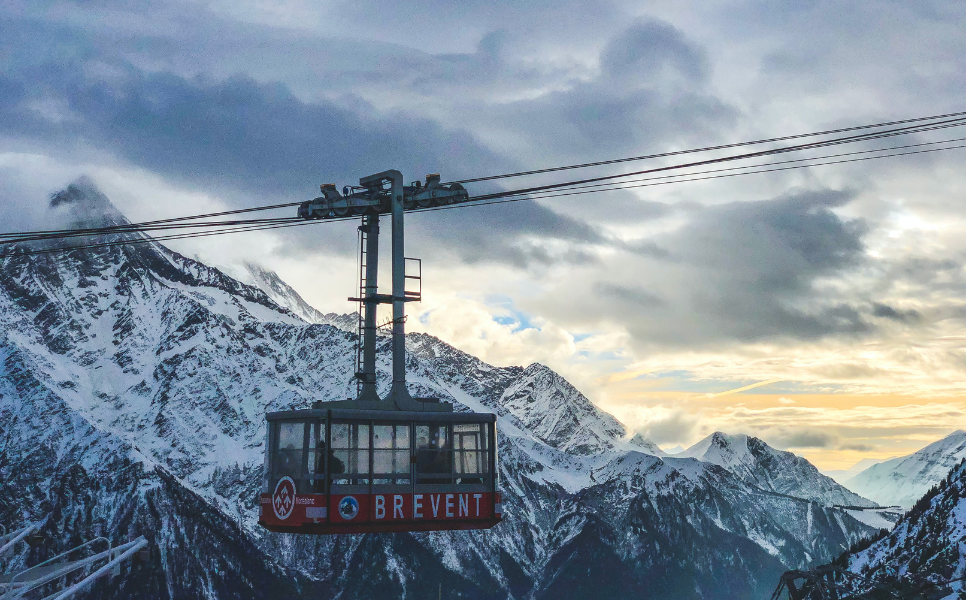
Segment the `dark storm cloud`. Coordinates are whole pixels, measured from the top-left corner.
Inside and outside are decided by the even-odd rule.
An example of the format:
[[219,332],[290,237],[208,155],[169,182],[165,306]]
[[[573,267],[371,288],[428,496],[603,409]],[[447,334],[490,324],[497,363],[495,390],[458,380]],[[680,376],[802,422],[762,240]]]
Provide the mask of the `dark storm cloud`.
[[656,80],[664,76],[679,77],[689,81],[703,82],[711,72],[710,62],[704,52],[692,43],[678,30],[669,24],[657,21],[646,21],[634,24],[611,40],[600,55],[601,70],[616,82],[626,86],[653,84]]
[[603,297],[610,297],[638,308],[652,308],[662,306],[665,304],[664,300],[652,293],[640,288],[608,283],[597,282],[593,287],[595,293]]
[[884,318],[900,322],[916,322],[920,320],[921,316],[919,312],[914,310],[899,310],[884,303],[874,302],[872,316]]
[[[535,202],[526,201],[503,205],[471,207],[421,214],[415,213],[407,219],[407,227],[415,238],[416,248],[423,247],[427,251],[456,256],[466,263],[504,263],[523,268],[561,263],[581,264],[597,260],[586,247],[606,243],[606,239],[598,230],[583,222],[553,211]],[[548,246],[554,242],[564,242],[553,247]]]
[[629,241],[615,242],[615,246],[629,252],[643,256],[647,256],[655,258],[666,259],[671,259],[669,251],[650,240],[646,239],[641,239]]
[[705,278],[692,295],[690,304],[702,313],[717,315],[721,332],[745,340],[776,336],[814,338],[837,333],[861,333],[870,329],[854,307],[835,301],[810,309],[800,306],[814,295],[813,284],[817,278],[837,275],[845,269],[858,266],[863,256],[866,225],[860,220],[846,221],[831,210],[843,206],[854,196],[850,193],[835,191],[809,191],[784,196],[770,201],[735,203],[709,208],[675,235],[676,240],[668,242],[672,252],[698,271]]
[[855,444],[844,444],[838,447],[842,450],[858,452],[870,452],[878,449],[878,446],[870,444],[853,443]]
[[843,206],[855,196],[851,192],[821,190],[793,193],[768,201],[740,202],[710,207],[695,218],[675,236],[679,252],[692,264],[719,271],[754,287],[755,291],[769,293],[799,292],[814,278],[857,263],[864,248],[862,241],[867,226],[860,220],[846,221],[831,210]]
[[[129,162],[175,179],[204,186],[260,194],[307,196],[321,182],[355,183],[354,178],[394,166],[412,174],[443,170],[456,177],[482,165],[495,169],[503,163],[464,132],[446,130],[429,120],[399,115],[366,118],[328,102],[301,102],[285,86],[259,83],[242,76],[214,83],[162,73],[146,73],[129,68],[111,79],[83,77],[76,69],[34,68],[18,79],[4,74],[0,82],[18,100],[6,102],[0,118],[0,130],[7,134],[40,137],[57,142],[81,140],[107,150]],[[30,104],[40,102],[62,107],[71,117],[59,122],[47,118]]]
[[846,301],[816,294],[815,284],[820,278],[837,277],[863,263],[865,222],[840,218],[833,210],[846,204],[854,195],[847,192],[822,190],[797,192],[766,201],[730,203],[691,211],[689,221],[675,232],[654,238],[655,247],[666,251],[641,258],[648,262],[624,269],[625,280],[601,279],[593,287],[594,297],[605,306],[604,314],[618,315],[639,344],[661,343],[680,344],[750,341],[779,338],[814,339],[832,335],[858,335],[872,330],[861,311]]
[[696,431],[699,423],[699,417],[679,409],[672,409],[668,414],[648,420],[645,426],[637,430],[644,438],[658,444],[680,443],[688,441]]
[[600,54],[600,74],[589,80],[576,83],[567,89],[546,94],[536,99],[510,103],[493,112],[494,121],[515,126],[534,146],[550,148],[554,155],[573,159],[589,156],[618,156],[625,152],[641,152],[669,143],[686,143],[693,139],[707,139],[734,122],[738,112],[712,95],[706,89],[711,67],[704,50],[668,23],[652,20],[632,24],[609,41]]

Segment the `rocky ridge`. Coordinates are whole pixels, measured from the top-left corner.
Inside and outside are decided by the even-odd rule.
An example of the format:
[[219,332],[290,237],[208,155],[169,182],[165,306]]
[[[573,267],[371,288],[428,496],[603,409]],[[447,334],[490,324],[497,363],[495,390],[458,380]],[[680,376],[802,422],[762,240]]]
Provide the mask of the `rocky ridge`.
[[827,505],[869,508],[877,507],[875,503],[851,491],[827,476],[820,473],[817,468],[805,459],[790,452],[774,449],[758,438],[745,435],[732,435],[716,432],[676,456],[693,458],[723,467],[750,484],[766,490],[811,500]]

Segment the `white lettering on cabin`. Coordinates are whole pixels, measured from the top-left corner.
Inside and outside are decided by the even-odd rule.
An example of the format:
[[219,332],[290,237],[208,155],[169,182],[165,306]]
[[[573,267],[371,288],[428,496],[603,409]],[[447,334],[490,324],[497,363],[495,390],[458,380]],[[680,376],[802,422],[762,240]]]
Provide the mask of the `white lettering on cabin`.
[[473,496],[476,500],[476,516],[480,516],[480,499],[482,498],[482,494],[474,494]]
[[381,495],[376,495],[375,500],[375,519],[383,519],[385,516],[385,497]]
[[468,494],[460,494],[459,499],[459,516],[468,516],[468,510],[469,498]]
[[445,514],[448,519],[454,517],[453,509],[454,507],[454,494],[446,494],[446,498],[445,503],[446,510]]
[[404,518],[403,509],[403,504],[404,500],[402,495],[394,495],[393,514],[393,519],[397,518],[401,519]]
[[414,518],[424,518],[420,511],[423,506],[422,502],[423,494],[413,494],[413,512]]
[[431,495],[431,500],[433,512],[433,516],[435,519],[438,515],[438,511],[440,503],[441,498],[439,494],[434,494],[436,495]]

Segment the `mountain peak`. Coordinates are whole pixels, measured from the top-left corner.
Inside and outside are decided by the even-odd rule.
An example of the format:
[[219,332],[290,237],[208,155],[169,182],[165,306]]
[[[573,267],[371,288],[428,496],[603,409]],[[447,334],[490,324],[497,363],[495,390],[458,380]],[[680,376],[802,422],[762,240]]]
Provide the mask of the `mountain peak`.
[[756,438],[751,438],[747,435],[743,434],[728,434],[720,431],[718,432],[714,432],[711,436],[711,443],[721,448],[740,446],[747,446],[750,440],[761,441]]
[[641,433],[637,433],[629,439],[628,444],[633,447],[643,450],[647,453],[656,456],[662,457],[668,455],[663,451],[653,442],[647,439],[641,434]]
[[518,419],[544,443],[563,451],[578,454],[591,454],[618,449],[622,445],[626,432],[625,427],[613,416],[601,410],[555,371],[539,363],[532,363],[523,370],[522,376],[504,391],[499,401],[501,408]]
[[773,448],[759,438],[742,434],[730,434],[715,432],[676,456],[684,458],[692,458],[717,465],[737,475],[750,484],[766,490],[815,501],[828,505],[863,506],[874,506],[872,502],[852,492],[818,471],[809,461],[792,453]]
[[63,189],[52,194],[50,198],[49,206],[55,215],[55,219],[65,221],[64,225],[69,227],[82,228],[102,227],[120,225],[130,223],[127,219],[99,189],[90,177],[82,176]]

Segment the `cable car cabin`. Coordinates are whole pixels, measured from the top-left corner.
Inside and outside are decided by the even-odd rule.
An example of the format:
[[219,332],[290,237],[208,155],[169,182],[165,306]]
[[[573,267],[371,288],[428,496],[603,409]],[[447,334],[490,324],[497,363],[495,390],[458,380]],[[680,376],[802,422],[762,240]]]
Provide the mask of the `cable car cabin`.
[[501,498],[498,491],[495,415],[486,413],[418,412],[379,410],[310,409],[269,413],[267,419],[266,465],[259,510],[259,524],[271,531],[314,534],[479,529],[490,528],[502,520]]

